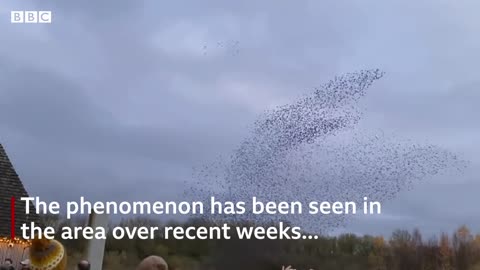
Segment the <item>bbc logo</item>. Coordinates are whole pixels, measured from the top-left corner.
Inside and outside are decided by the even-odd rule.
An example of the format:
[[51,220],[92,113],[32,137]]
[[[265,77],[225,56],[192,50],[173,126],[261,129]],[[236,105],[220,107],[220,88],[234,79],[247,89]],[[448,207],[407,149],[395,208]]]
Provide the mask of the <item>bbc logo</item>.
[[11,11],[11,23],[51,23],[52,21],[52,12],[50,11]]

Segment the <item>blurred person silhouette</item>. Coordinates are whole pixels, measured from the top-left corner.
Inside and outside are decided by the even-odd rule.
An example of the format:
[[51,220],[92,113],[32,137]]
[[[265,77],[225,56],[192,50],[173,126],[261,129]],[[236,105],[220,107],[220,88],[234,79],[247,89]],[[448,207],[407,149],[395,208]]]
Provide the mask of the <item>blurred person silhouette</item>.
[[14,268],[12,259],[8,258],[7,257],[4,261],[4,263],[1,268],[1,270],[15,270],[15,266]]
[[22,263],[20,263],[21,267],[20,270],[30,270],[30,261],[27,259],[20,262]]
[[90,270],[90,263],[86,260],[81,260],[77,265],[77,269],[80,270]]

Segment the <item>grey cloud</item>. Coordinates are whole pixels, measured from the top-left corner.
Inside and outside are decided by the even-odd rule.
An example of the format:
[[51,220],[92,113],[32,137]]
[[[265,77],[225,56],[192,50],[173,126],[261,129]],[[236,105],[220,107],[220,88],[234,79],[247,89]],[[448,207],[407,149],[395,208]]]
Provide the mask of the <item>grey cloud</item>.
[[[158,109],[159,117],[175,114],[177,118],[174,122],[167,123],[162,128],[135,126],[131,126],[124,124],[118,119],[92,102],[76,85],[47,72],[31,71],[21,71],[8,74],[4,71],[4,76],[1,87],[9,90],[2,93],[2,105],[0,111],[0,118],[4,126],[22,131],[24,133],[51,144],[73,146],[75,150],[90,151],[103,151],[124,156],[134,155],[164,161],[188,161],[196,154],[206,153],[214,147],[222,144],[222,138],[216,134],[207,130],[196,130],[199,124],[194,121],[200,121],[204,126],[209,125],[214,129],[217,124],[194,117],[194,111],[202,109],[190,106],[191,111],[187,113],[181,109],[188,104],[183,105],[180,99],[176,104],[177,108],[170,108],[172,111]],[[28,81],[20,82],[14,78],[29,78]],[[207,109],[202,112],[207,115],[212,113]],[[178,125],[179,118],[183,120],[183,125]],[[159,107],[164,102],[159,101]]]
[[377,92],[370,97],[369,112],[373,114],[383,114],[385,121],[381,124],[386,125],[396,125],[396,128],[407,129],[421,131],[428,131],[432,133],[449,130],[451,133],[455,129],[459,130],[478,131],[479,127],[473,124],[476,120],[476,112],[479,111],[477,104],[480,99],[479,83],[475,82],[467,85],[456,85],[445,90],[431,91],[389,91],[386,93]]
[[478,212],[473,206],[475,196],[475,192],[479,187],[479,182],[472,179],[462,183],[445,183],[441,184],[429,181],[418,185],[414,190],[407,192],[403,192],[395,202],[383,203],[383,212],[388,218],[382,218],[383,215],[374,217],[368,216],[360,216],[353,219],[347,229],[360,231],[372,234],[377,234],[378,226],[382,226],[386,234],[392,233],[394,229],[410,229],[419,228],[423,230],[426,236],[431,236],[443,232],[450,232],[455,229],[464,224],[470,225],[479,223]]
[[[219,154],[228,155],[246,133],[245,129],[258,113],[271,106],[288,102],[337,74],[365,68],[381,68],[388,73],[372,91],[367,102],[367,117],[362,124],[365,129],[384,129],[410,136],[431,140],[468,156],[477,162],[479,150],[475,145],[479,125],[474,123],[478,110],[477,71],[479,39],[475,32],[477,3],[454,3],[431,1],[404,3],[351,1],[347,3],[310,1],[301,2],[249,1],[226,2],[219,1],[187,1],[164,2],[152,1],[105,1],[97,3],[81,1],[8,2],[10,7],[48,9],[54,12],[54,24],[43,27],[0,24],[5,37],[0,47],[0,59],[6,64],[1,67],[0,86],[0,129],[2,141],[10,151],[30,192],[53,198],[72,198],[86,192],[97,198],[109,197],[126,199],[153,198],[180,192],[183,180],[190,178],[191,166],[207,162]],[[461,218],[474,214],[467,204],[476,197],[469,192],[478,188],[478,171],[472,168],[467,177],[470,187],[447,178],[432,180],[386,205],[386,212],[391,216],[411,217],[432,230],[438,225],[446,230],[462,222],[480,225],[478,220]],[[408,224],[410,219],[388,221],[370,219],[354,223],[352,231],[376,231]],[[456,214],[441,213],[439,205],[445,196],[467,210]],[[233,55],[216,45],[231,40],[239,40],[239,54]],[[160,185],[166,188],[145,192],[134,187]],[[52,192],[51,183],[58,180],[59,189],[66,192]],[[440,180],[451,183],[447,188],[439,184]],[[201,48],[206,45],[205,56]]]

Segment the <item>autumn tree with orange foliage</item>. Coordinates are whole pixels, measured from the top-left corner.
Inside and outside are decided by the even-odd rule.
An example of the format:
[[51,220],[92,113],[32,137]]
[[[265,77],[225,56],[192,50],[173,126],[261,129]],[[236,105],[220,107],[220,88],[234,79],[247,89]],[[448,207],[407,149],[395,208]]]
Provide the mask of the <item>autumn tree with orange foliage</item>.
[[[419,230],[396,230],[389,239],[379,236],[360,236],[352,234],[346,234],[335,237],[322,236],[315,240],[182,240],[157,238],[148,240],[134,239],[115,240],[111,236],[107,241],[103,270],[111,270],[122,268],[132,269],[146,255],[156,254],[162,256],[169,264],[170,270],[189,269],[246,269],[277,270],[287,264],[296,269],[301,269],[396,270],[480,270],[480,235],[474,236],[466,226],[462,226],[450,236],[445,233],[425,241]],[[78,261],[82,256],[85,245],[83,239],[64,241],[71,262]],[[144,225],[161,227],[167,225],[158,221],[141,219],[133,219],[121,221],[121,225],[136,226]],[[204,221],[190,220],[182,223],[174,223],[178,226],[215,226]],[[57,222],[63,226],[72,226],[77,223],[50,218],[49,223]],[[229,224],[234,227],[239,224]]]

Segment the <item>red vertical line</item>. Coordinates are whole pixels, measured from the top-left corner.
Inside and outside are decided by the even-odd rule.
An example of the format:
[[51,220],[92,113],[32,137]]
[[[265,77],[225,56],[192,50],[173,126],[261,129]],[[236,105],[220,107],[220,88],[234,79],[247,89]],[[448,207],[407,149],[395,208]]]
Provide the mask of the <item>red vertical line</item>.
[[15,197],[12,196],[11,199],[11,205],[10,203],[11,209],[11,239],[13,240],[15,237]]

